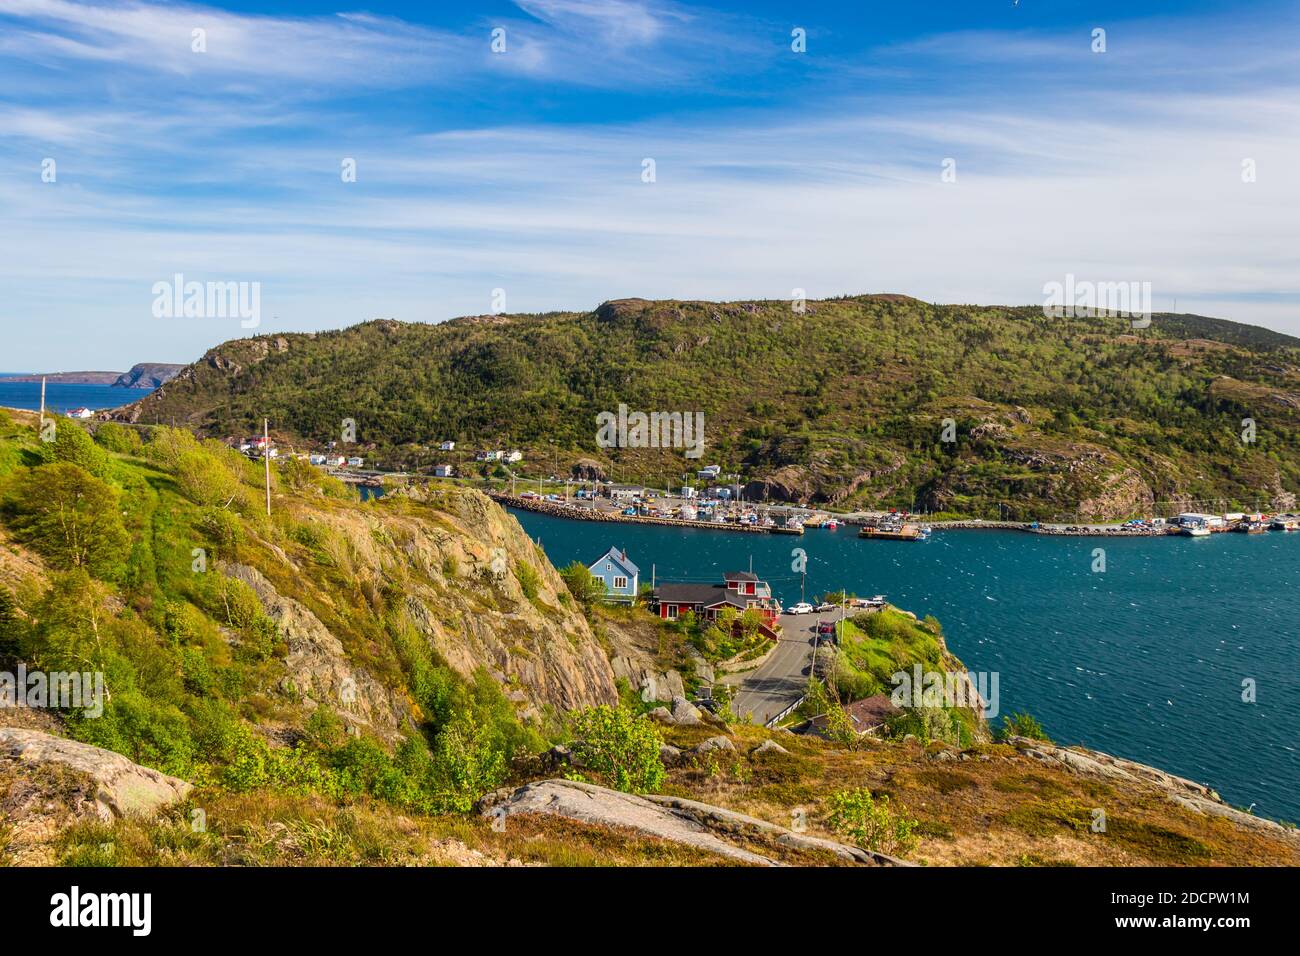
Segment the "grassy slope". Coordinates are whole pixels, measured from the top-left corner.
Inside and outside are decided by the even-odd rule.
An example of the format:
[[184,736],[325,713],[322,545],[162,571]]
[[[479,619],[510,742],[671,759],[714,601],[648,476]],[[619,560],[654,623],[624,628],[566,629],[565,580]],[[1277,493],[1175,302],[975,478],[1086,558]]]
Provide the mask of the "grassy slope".
[[[1139,509],[1145,499],[1248,497],[1300,486],[1300,415],[1284,402],[1300,390],[1300,341],[1267,330],[1193,316],[1157,316],[1150,329],[1134,333],[1121,318],[1049,318],[1030,308],[934,306],[903,297],[863,297],[810,303],[805,314],[794,314],[787,303],[619,302],[585,313],[467,319],[435,326],[373,321],[338,332],[267,337],[224,344],[137,409],[142,421],[185,420],[217,435],[250,432],[265,413],[283,435],[319,442],[336,436],[343,418],[356,419],[361,441],[375,444],[387,465],[430,464],[439,440],[453,436],[466,453],[479,446],[520,445],[551,465],[584,456],[612,461],[595,443],[594,415],[624,403],[633,409],[705,411],[710,459],[757,479],[775,475],[816,499],[883,505],[911,505],[914,496],[933,509],[997,516],[999,501],[1009,501],[1018,515],[1046,517],[1085,504],[1098,515]],[[617,452],[620,477],[672,478],[697,465],[674,451]],[[1258,444],[1243,449],[1237,434],[1246,415],[1259,422]],[[956,444],[938,441],[945,417],[958,423]],[[1244,383],[1246,391],[1211,387],[1220,375]]]
[[[382,750],[311,741],[311,759],[288,764],[283,777],[251,774],[248,753],[223,751],[209,709],[220,705],[244,726],[264,730],[303,725],[305,716],[278,687],[284,669],[277,653],[248,656],[229,640],[234,629],[194,596],[190,545],[201,538],[199,509],[182,494],[173,473],[133,456],[115,456],[110,477],[130,494],[122,500],[133,539],[130,583],[116,584],[105,631],[122,642],[114,668],[133,667],[145,692],[136,705],[136,735],[121,738],[128,757],[192,778],[200,785],[188,803],[152,820],[75,824],[46,851],[49,859],[78,864],[457,864],[512,860],[566,865],[715,863],[712,859],[634,835],[540,819],[513,822],[502,834],[475,817],[420,808],[418,778],[405,790],[401,768],[384,763]],[[860,785],[890,796],[895,807],[922,822],[922,842],[912,857],[934,863],[1296,863],[1294,848],[1182,810],[1139,788],[1092,783],[1046,767],[1000,747],[974,747],[968,761],[938,765],[916,744],[874,743],[852,752],[832,743],[778,736],[790,753],[748,756],[750,748],[773,734],[755,727],[732,727],[738,753],[694,761],[671,772],[662,790],[725,805],[788,826],[793,808],[805,808],[813,832],[825,832],[826,801],[837,790]],[[306,529],[309,516],[366,508],[351,501],[279,492],[276,522],[246,521],[247,538],[235,556],[274,577],[279,585],[316,609],[349,651],[427,706],[430,698],[384,626],[383,599],[360,586],[370,568]],[[866,623],[852,642],[862,668],[873,672],[917,656],[931,661],[940,646],[925,626],[880,627]],[[27,415],[16,426],[0,419],[0,484],[35,464],[39,449]],[[5,543],[5,572],[36,574],[42,586],[57,576],[22,546]],[[1105,806],[1113,825],[1103,839],[1079,826],[1089,807]],[[664,730],[666,741],[688,748],[719,731],[703,727]],[[543,775],[525,762],[504,779],[515,782]],[[664,633],[661,652],[676,660],[680,635]],[[329,768],[355,785],[308,775],[311,766]],[[193,832],[191,810],[203,808],[209,828]],[[13,829],[0,818],[0,861]],[[169,628],[181,605],[187,609],[184,629]],[[23,786],[67,787],[50,776]],[[280,554],[309,572],[286,573]],[[90,728],[72,723],[62,731],[83,737]],[[438,522],[437,511],[403,502]],[[9,781],[0,780],[0,807],[4,806]]]

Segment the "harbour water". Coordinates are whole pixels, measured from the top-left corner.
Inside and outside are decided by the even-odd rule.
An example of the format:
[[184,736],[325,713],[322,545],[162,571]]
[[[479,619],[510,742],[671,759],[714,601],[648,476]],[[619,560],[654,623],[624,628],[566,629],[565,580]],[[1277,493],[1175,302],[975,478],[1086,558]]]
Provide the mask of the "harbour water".
[[[149,389],[117,387],[110,385],[81,385],[49,382],[46,388],[46,408],[58,415],[74,408],[85,407],[95,410],[116,408],[135,402],[149,393]],[[39,382],[10,382],[0,381],[0,407],[39,410],[41,386]]]
[[[1044,537],[1009,531],[939,531],[925,544],[859,540],[851,529],[813,530],[798,538],[576,521],[516,510],[516,517],[559,568],[575,559],[590,563],[612,544],[626,549],[648,583],[653,565],[657,581],[718,580],[723,571],[750,568],[769,582],[787,606],[800,599],[800,576],[792,569],[798,547],[807,554],[807,596],[844,588],[863,596],[883,592],[895,605],[941,620],[949,646],[973,672],[998,672],[1002,714],[1021,709],[1036,716],[1056,742],[1081,744],[1153,765],[1213,786],[1228,801],[1274,819],[1300,820],[1300,533],[1113,539]],[[1104,571],[1098,571],[1097,548],[1104,549]],[[1253,685],[1256,702],[1242,700]]]

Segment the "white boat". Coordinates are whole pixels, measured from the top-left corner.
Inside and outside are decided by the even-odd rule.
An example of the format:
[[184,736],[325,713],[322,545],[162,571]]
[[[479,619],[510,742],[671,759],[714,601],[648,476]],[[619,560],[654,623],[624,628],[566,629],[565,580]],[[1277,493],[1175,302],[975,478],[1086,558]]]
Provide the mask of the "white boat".
[[1209,529],[1203,525],[1197,525],[1193,526],[1184,526],[1180,533],[1187,536],[1196,537],[1200,537],[1209,536],[1211,533]]

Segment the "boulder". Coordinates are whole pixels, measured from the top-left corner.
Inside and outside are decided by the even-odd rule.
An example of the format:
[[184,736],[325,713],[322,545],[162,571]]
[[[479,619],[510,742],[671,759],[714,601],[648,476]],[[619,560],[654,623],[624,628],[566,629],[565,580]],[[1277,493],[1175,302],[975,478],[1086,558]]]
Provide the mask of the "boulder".
[[683,697],[679,696],[673,698],[671,715],[678,725],[690,726],[702,723],[701,711]]
[[769,738],[751,750],[751,756],[773,753],[788,754],[788,750]]
[[654,722],[669,726],[675,725],[677,722],[670,711],[666,707],[660,706],[651,710],[647,713],[647,717]]
[[735,752],[735,747],[731,740],[724,736],[716,736],[707,739],[699,744],[695,749],[696,754],[704,754],[709,752],[722,750]]
[[736,862],[762,866],[782,865],[779,860],[738,844],[765,844],[777,849],[830,853],[846,861],[874,865],[910,865],[890,857],[816,837],[795,833],[786,828],[739,813],[685,799],[653,795],[642,797],[576,781],[552,779],[499,790],[484,797],[475,805],[479,814],[504,821],[514,814],[546,814],[606,828],[628,830],[714,854]]
[[136,764],[120,754],[87,744],[28,729],[1,727],[0,732],[0,770],[9,763],[35,768],[63,767],[88,777],[94,786],[95,813],[105,822],[132,815],[149,815],[163,807],[185,798],[193,788],[188,782]]
[[668,744],[661,744],[659,752],[661,762],[667,767],[675,767],[680,765],[683,753],[681,749]]

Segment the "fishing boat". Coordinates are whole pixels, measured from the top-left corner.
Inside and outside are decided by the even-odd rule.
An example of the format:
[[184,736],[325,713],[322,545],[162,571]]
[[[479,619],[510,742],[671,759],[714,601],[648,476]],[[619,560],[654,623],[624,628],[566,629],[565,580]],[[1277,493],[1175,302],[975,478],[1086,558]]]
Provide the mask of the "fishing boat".
[[858,537],[888,540],[909,541],[922,540],[920,533],[921,529],[914,525],[894,522],[883,522],[876,525],[864,525],[859,532]]
[[1185,525],[1180,530],[1181,534],[1192,537],[1205,537],[1211,534],[1210,529],[1204,525]]
[[1278,516],[1273,519],[1270,525],[1271,530],[1280,531],[1293,531],[1300,530],[1300,520],[1294,516],[1287,515],[1285,516]]
[[932,529],[926,526],[922,526],[919,530],[918,535],[918,540],[924,541],[930,539],[932,533]]
[[834,531],[838,528],[838,523],[836,519],[830,517],[823,525],[826,529]]
[[1268,530],[1268,526],[1261,520],[1243,520],[1234,527],[1235,531],[1243,533],[1252,534],[1264,533]]
[[775,533],[802,535],[806,532],[802,521],[796,516],[791,516],[781,525],[772,525],[770,530]]

